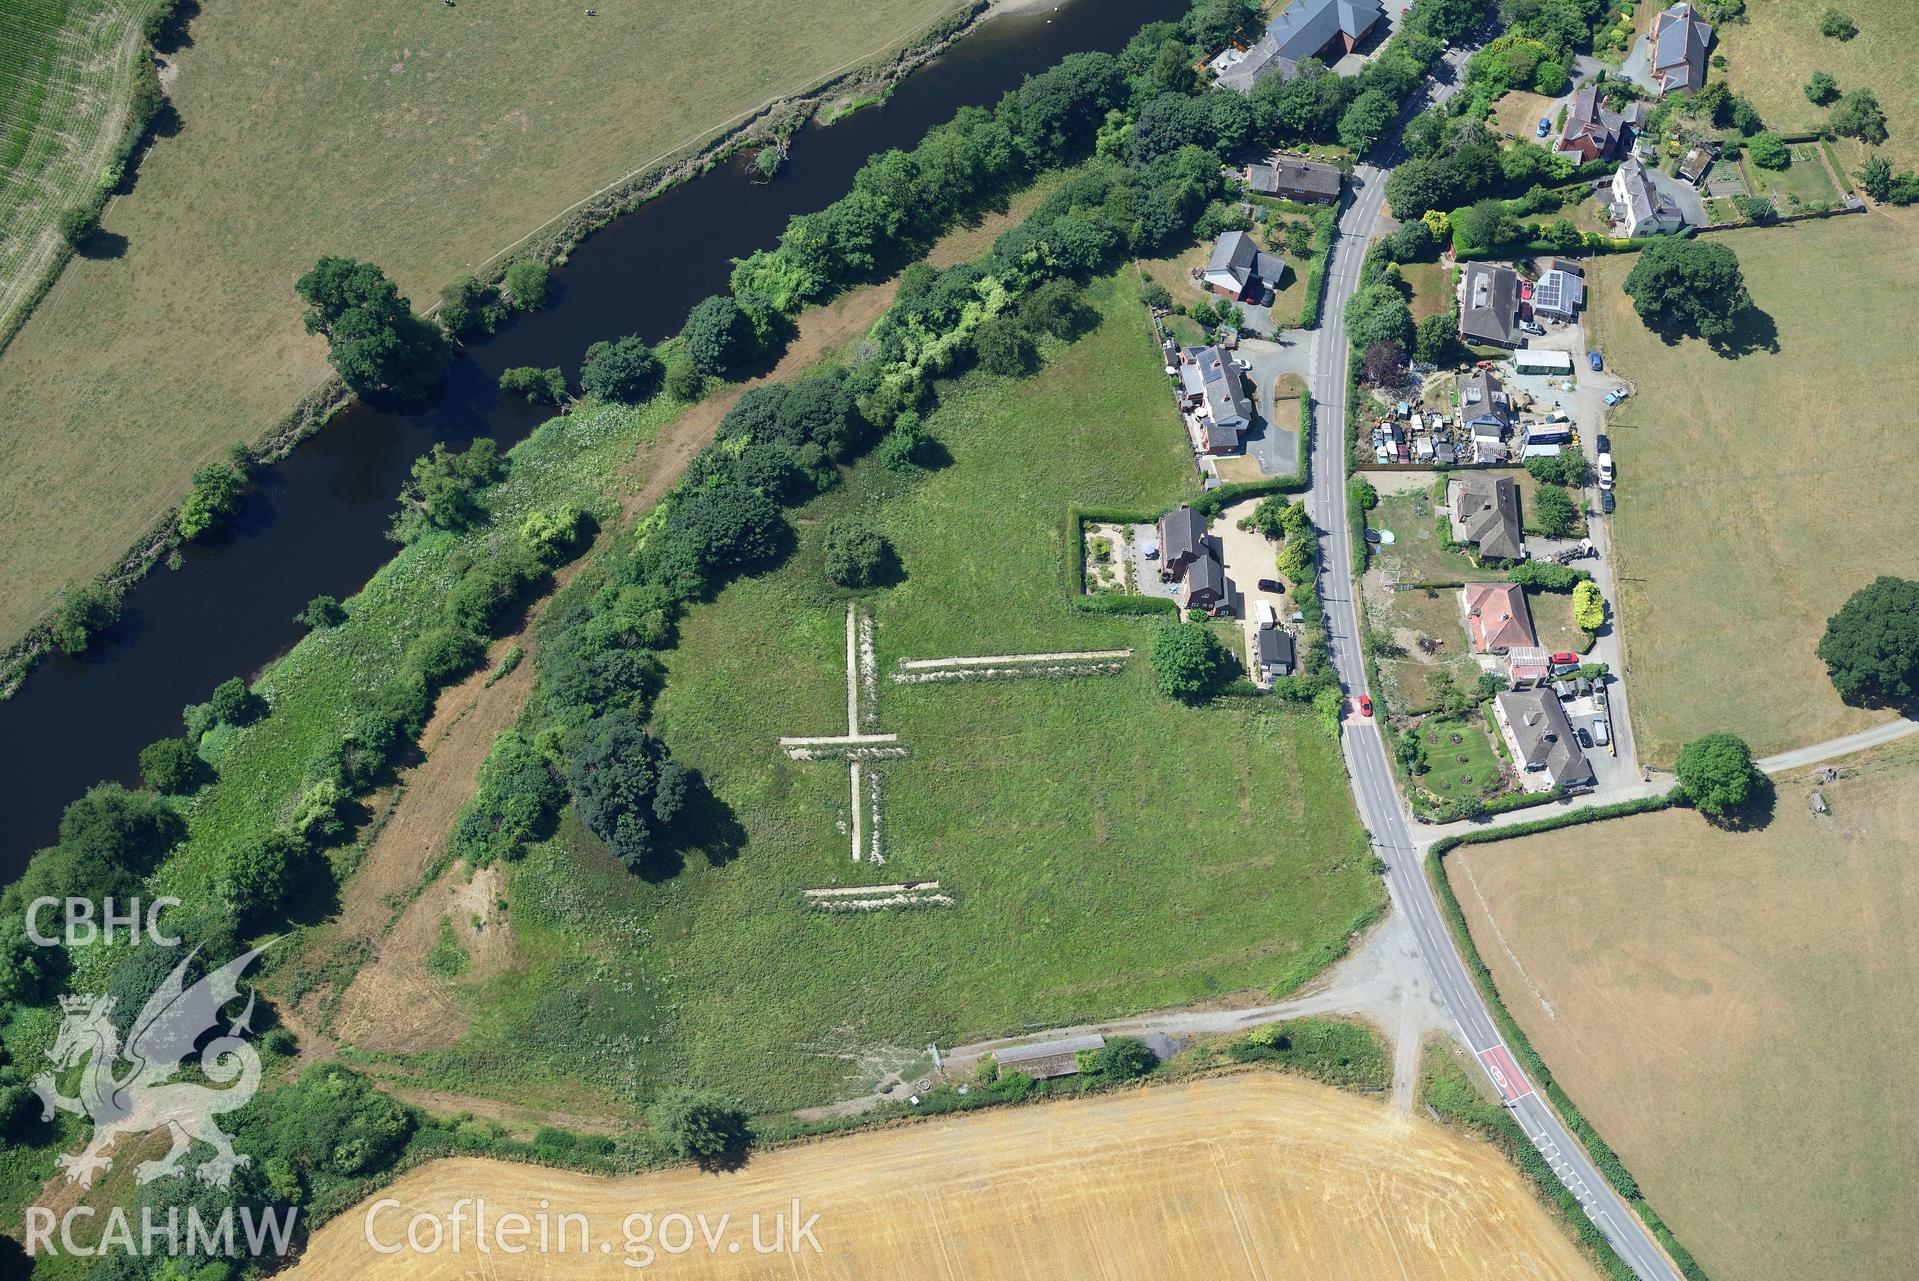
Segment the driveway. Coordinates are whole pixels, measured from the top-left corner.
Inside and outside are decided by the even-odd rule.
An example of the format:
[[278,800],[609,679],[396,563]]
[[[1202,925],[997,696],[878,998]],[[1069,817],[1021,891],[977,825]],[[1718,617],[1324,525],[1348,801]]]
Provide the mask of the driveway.
[[1669,196],[1681,211],[1688,225],[1701,226],[1708,222],[1704,201],[1698,190],[1689,183],[1649,165],[1646,172],[1654,186]]
[[1283,416],[1274,415],[1273,389],[1280,377],[1289,372],[1310,381],[1315,347],[1314,332],[1294,330],[1276,340],[1243,339],[1236,354],[1251,367],[1248,377],[1254,385],[1257,404],[1257,422],[1245,439],[1246,454],[1255,459],[1264,475],[1293,475],[1298,469],[1297,410],[1290,410]]
[[1290,616],[1282,594],[1259,589],[1258,583],[1261,578],[1277,581],[1276,546],[1256,531],[1238,529],[1238,522],[1249,515],[1260,499],[1245,500],[1224,509],[1212,523],[1209,532],[1218,539],[1225,573],[1245,594],[1245,616],[1238,620],[1242,636],[1243,657],[1250,672],[1252,668],[1252,637],[1257,628],[1256,602],[1270,603],[1283,621]]
[[1617,74],[1619,78],[1629,81],[1652,94],[1657,95],[1658,88],[1651,76],[1650,68],[1651,48],[1651,34],[1647,33],[1640,36],[1635,40],[1622,63]]

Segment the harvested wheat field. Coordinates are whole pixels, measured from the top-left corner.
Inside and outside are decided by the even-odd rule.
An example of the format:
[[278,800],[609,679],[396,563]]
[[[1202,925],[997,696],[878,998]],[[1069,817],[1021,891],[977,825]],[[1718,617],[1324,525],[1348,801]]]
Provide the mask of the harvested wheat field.
[[[1567,1091],[1633,1171],[1650,1201],[1711,1277],[1748,1281],[1907,1281],[1914,1275],[1913,1182],[1919,1175],[1919,1026],[1910,1015],[1919,974],[1919,869],[1911,855],[1919,820],[1919,743],[1911,740],[1841,761],[1836,782],[1815,782],[1806,771],[1778,779],[1775,812],[1763,830],[1727,833],[1680,809],[1579,829],[1461,848],[1447,858],[1448,872],[1476,940],[1512,1013]],[[1812,811],[1815,789],[1830,812]]]
[[[652,1250],[648,1274],[682,1277],[1040,1278],[1061,1276],[1351,1279],[1592,1278],[1590,1264],[1495,1150],[1426,1121],[1394,1119],[1382,1104],[1289,1076],[1246,1074],[1087,1100],[1014,1108],[839,1138],[756,1156],[739,1172],[715,1176],[684,1169],[618,1180],[472,1159],[438,1161],[402,1177],[377,1199],[340,1216],[317,1233],[290,1277],[302,1281],[423,1281],[479,1275],[536,1278],[624,1278]],[[476,1253],[469,1205],[460,1253],[406,1248],[407,1224],[417,1212],[442,1217],[462,1198],[484,1197],[489,1220],[510,1212],[587,1215],[586,1234],[572,1225],[562,1254],[556,1218],[547,1253],[529,1250],[508,1264]],[[762,1245],[773,1242],[772,1215],[786,1214],[787,1250],[756,1253],[751,1224],[758,1213]],[[627,1255],[626,1216],[652,1214],[652,1234]],[[812,1233],[792,1252],[791,1216],[795,1196]],[[688,1250],[669,1255],[682,1239],[676,1212],[690,1217]]]

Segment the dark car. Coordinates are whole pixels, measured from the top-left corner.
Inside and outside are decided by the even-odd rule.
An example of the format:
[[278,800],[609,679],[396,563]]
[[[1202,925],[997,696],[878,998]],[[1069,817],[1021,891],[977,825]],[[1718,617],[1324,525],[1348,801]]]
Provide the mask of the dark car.
[[1576,728],[1575,733],[1581,747],[1587,749],[1591,749],[1594,745],[1590,733],[1584,728]]
[[1257,588],[1262,591],[1282,594],[1285,590],[1284,584],[1277,580],[1271,579],[1258,579]]
[[1596,440],[1597,452],[1602,453],[1610,453],[1610,443],[1608,435],[1602,432],[1596,434]]
[[1613,490],[1602,490],[1600,497],[1602,512],[1609,515],[1615,510],[1615,499]]

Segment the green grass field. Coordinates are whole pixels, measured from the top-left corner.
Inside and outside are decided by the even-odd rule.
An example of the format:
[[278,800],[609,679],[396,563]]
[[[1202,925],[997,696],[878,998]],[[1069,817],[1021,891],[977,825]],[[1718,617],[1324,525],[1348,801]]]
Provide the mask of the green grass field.
[[1821,154],[1820,143],[1791,144],[1788,149],[1792,162],[1783,170],[1769,170],[1751,163],[1749,157],[1742,157],[1741,164],[1749,189],[1761,195],[1775,195],[1779,212],[1785,214],[1829,208],[1840,204],[1842,196],[1835,186]]
[[61,244],[56,221],[64,209],[91,201],[121,133],[134,62],[140,47],[138,29],[143,0],[13,0],[0,8],[0,335],[5,335],[58,259]]
[[435,301],[439,287],[588,195],[762,103],[909,41],[952,9],[954,0],[820,0],[797,22],[791,6],[764,0],[685,6],[612,6],[587,20],[579,7],[510,0],[453,7],[351,1],[317,6],[204,5],[170,93],[183,127],[146,155],[135,191],[108,210],[105,230],[127,241],[122,257],[75,262],[0,360],[0,529],[0,641],[12,639],[50,606],[62,581],[101,571],[186,490],[191,470],[238,441],[257,439],[327,374],[323,343],[303,333],[291,283],[324,252],[375,259],[419,307]]
[[[1919,751],[1908,742],[1842,761],[1837,783],[1815,785],[1804,771],[1778,780],[1775,812],[1762,831],[1725,832],[1680,809],[1457,850],[1446,859],[1447,873],[1506,1005],[1563,1087],[1634,1174],[1650,1201],[1710,1277],[1762,1281],[1831,1277],[1892,1281],[1913,1275],[1909,1172],[1919,1158],[1919,1125],[1910,1102],[1919,1088],[1919,1024],[1905,1016],[1919,972],[1919,873],[1908,854],[1919,817]],[[1809,801],[1817,785],[1832,812],[1816,816]]]
[[[843,487],[800,512],[801,545],[781,569],[735,584],[687,618],[654,719],[676,756],[699,769],[744,834],[737,856],[717,867],[699,855],[652,884],[624,873],[574,824],[517,869],[510,897],[525,964],[477,996],[478,1020],[461,1046],[418,1063],[433,1083],[484,1094],[579,1088],[615,1106],[640,1100],[664,1080],[703,1080],[763,1110],[822,1102],[870,1086],[884,1068],[914,1062],[927,1046],[1254,989],[1289,990],[1322,967],[1381,902],[1334,744],[1304,715],[1271,702],[1185,708],[1156,693],[1141,655],[1118,677],[900,687],[881,677],[878,721],[914,753],[881,766],[883,868],[849,862],[845,767],[787,760],[775,745],[780,734],[833,733],[845,723],[844,594],[826,584],[816,558],[825,521],[856,510],[881,522],[901,552],[907,579],[871,598],[882,674],[899,658],[1146,644],[1154,622],[1078,613],[1069,602],[1064,541],[1069,502],[1156,508],[1194,492],[1128,272],[1094,291],[1105,322],[1023,383],[972,375],[955,386],[928,423],[955,461],[915,482],[863,463]],[[954,908],[847,916],[808,914],[797,900],[808,886],[937,879],[958,898]]]
[[1597,260],[1589,318],[1612,369],[1637,383],[1638,393],[1614,412],[1609,431],[1620,471],[1615,527],[1622,618],[1641,758],[1668,766],[1682,742],[1704,732],[1730,729],[1763,754],[1848,733],[1885,718],[1841,704],[1814,652],[1826,620],[1854,591],[1880,574],[1919,575],[1919,512],[1909,500],[1919,474],[1906,423],[1919,389],[1900,318],[1919,283],[1911,224],[1875,214],[1728,233],[1715,239],[1735,249],[1758,306],[1776,329],[1779,350],[1726,359],[1694,339],[1668,346],[1640,322],[1620,288],[1635,259],[1622,255]]
[[[1919,6],[1901,0],[1748,0],[1744,21],[1719,27],[1715,51],[1728,57],[1727,80],[1733,90],[1751,100],[1769,128],[1782,132],[1803,132],[1823,128],[1830,110],[1810,103],[1802,89],[1816,69],[1832,73],[1842,91],[1871,88],[1886,113],[1890,137],[1883,150],[1898,169],[1919,165],[1919,76],[1913,75],[1913,50],[1919,43]],[[1860,35],[1845,43],[1820,35],[1818,21],[1829,6],[1851,17]],[[1848,173],[1869,149],[1854,139],[1840,139],[1833,146]]]

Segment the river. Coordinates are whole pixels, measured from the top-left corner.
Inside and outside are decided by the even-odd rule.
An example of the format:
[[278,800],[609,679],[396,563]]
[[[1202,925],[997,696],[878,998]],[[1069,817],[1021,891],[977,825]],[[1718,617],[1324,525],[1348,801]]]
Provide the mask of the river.
[[1117,51],[1145,22],[1178,18],[1185,8],[1178,0],[1067,0],[1058,6],[997,15],[897,85],[884,106],[797,133],[786,170],[769,186],[748,181],[744,158],[669,191],[589,237],[554,274],[550,306],[467,348],[432,405],[404,413],[356,402],[281,462],[260,472],[229,538],[185,547],[181,569],[157,569],[127,594],[122,621],[84,656],[46,660],[0,708],[0,769],[9,820],[0,836],[0,884],[17,878],[31,852],[52,842],[63,807],[99,780],[137,785],[136,753],[149,742],[182,733],[181,710],[233,674],[254,675],[304,634],[294,617],[315,594],[350,597],[395,550],[384,533],[410,464],[439,440],[455,445],[488,434],[505,447],[525,437],[549,412],[497,393],[498,374],[513,365],[562,366],[572,375],[591,342],[636,332],[653,341],[676,332],[693,303],[726,287],[732,259],[774,244],[791,215],[821,208],[846,192],[856,169],[877,151],[910,146],[964,105],[990,105],[1022,79],[1079,50]]

